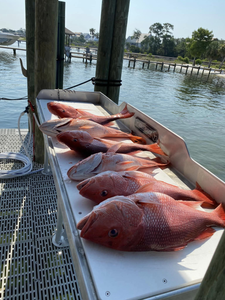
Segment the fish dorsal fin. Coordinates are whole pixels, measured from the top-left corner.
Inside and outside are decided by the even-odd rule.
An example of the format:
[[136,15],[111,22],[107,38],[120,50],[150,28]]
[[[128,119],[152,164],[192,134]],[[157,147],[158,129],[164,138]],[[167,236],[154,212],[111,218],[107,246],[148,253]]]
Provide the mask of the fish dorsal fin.
[[60,118],[60,123],[54,126],[54,128],[59,128],[70,123],[73,119],[71,118],[62,118],[61,120]]
[[122,144],[122,142],[119,142],[109,148],[107,152],[107,154],[111,153],[112,154],[116,153],[118,151]]

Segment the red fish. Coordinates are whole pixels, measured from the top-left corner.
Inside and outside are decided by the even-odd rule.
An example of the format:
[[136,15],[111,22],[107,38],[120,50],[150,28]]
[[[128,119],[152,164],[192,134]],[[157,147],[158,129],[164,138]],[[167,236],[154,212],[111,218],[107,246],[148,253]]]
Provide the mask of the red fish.
[[129,118],[133,116],[134,114],[133,112],[129,112],[127,108],[127,103],[125,106],[123,110],[119,113],[114,115],[106,116],[98,116],[90,113],[82,109],[77,109],[65,104],[54,102],[50,102],[46,105],[51,113],[59,117],[60,118],[78,118],[83,117],[88,118],[88,119],[103,125],[115,120],[120,119]]
[[197,185],[197,189],[192,190],[188,190],[182,189],[177,186],[161,181],[157,180],[152,176],[142,172],[136,171],[128,171],[120,172],[106,171],[83,181],[78,184],[77,187],[79,191],[82,196],[91,200],[97,203],[99,203],[111,197],[118,195],[123,195],[125,196],[130,195],[136,192],[138,193],[149,192],[158,192],[163,193],[170,196],[176,200],[189,200],[200,201],[203,207],[217,206],[216,202],[208,195],[203,191],[199,185]]
[[94,207],[93,211],[78,222],[77,227],[81,232],[81,237],[88,240],[110,248],[122,251],[175,251],[180,250],[187,246],[191,241],[204,239],[210,237],[215,231],[211,226],[225,227],[225,212],[221,203],[215,210],[210,213],[197,210],[180,202],[175,200],[167,195],[159,193],[140,193],[128,196],[116,196],[104,201],[98,205]]
[[169,163],[159,163],[155,161],[149,159],[145,159],[136,157],[126,154],[113,153],[109,152],[105,153],[99,152],[88,157],[82,160],[70,168],[67,173],[68,177],[72,180],[83,180],[98,174],[102,172],[110,170],[114,171],[137,170],[143,168],[149,168],[164,167]]
[[44,134],[48,135],[53,137],[62,132],[64,132],[74,130],[82,130],[87,132],[92,136],[99,138],[109,137],[114,138],[126,138],[132,140],[132,141],[137,143],[146,144],[146,140],[141,137],[137,136],[112,128],[106,127],[102,125],[87,119],[80,119],[65,118],[61,119],[57,119],[49,120],[41,124],[39,128]]
[[103,201],[114,196],[121,195],[125,196],[130,195],[134,193],[142,186],[153,181],[157,181],[154,177],[146,173],[138,171],[123,171],[119,172],[111,171],[105,171],[97,175],[82,181],[76,186],[82,196],[91,200],[98,204]]
[[68,131],[60,133],[56,136],[58,141],[68,146],[72,150],[83,153],[87,155],[100,152],[107,152],[113,145],[116,149],[116,152],[121,153],[128,153],[146,150],[151,152],[155,154],[166,156],[166,155],[157,143],[152,144],[148,145],[144,145],[135,143],[119,143],[116,141],[92,137],[89,133],[81,130],[71,130],[73,131]]

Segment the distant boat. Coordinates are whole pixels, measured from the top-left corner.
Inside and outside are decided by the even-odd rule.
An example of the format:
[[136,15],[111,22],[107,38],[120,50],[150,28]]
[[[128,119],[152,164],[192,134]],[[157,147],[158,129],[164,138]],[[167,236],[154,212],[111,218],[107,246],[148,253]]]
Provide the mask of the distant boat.
[[0,45],[10,45],[12,44],[19,39],[19,36],[13,34],[7,33],[0,31]]

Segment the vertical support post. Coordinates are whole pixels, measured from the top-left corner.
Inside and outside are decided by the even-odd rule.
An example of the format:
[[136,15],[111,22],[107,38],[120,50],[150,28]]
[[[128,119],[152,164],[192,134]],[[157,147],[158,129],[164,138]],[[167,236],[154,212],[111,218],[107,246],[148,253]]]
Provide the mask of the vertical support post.
[[161,72],[163,69],[164,63],[162,61],[161,66]]
[[[100,25],[99,41],[97,58],[96,73],[95,77],[98,79],[109,80],[110,61],[111,57],[111,52],[113,39],[114,23],[116,7],[116,0],[102,0],[101,18]],[[107,85],[95,85],[95,91],[101,91],[103,94],[108,95],[108,89]]]
[[56,76],[56,88],[63,89],[63,78],[64,60],[64,51],[65,45],[64,47],[65,41],[65,2],[59,1],[58,2],[58,29],[57,48],[57,57]]
[[175,73],[176,64],[175,62],[174,67],[173,73],[174,71]]
[[[35,68],[35,98],[42,89],[54,89],[56,82],[56,56],[57,42],[58,8],[58,0],[39,0],[35,2]],[[44,142],[42,133],[36,125],[35,130],[35,161],[42,163],[44,162]]]
[[187,74],[188,70],[188,65],[186,68],[186,73],[184,74]]
[[[117,81],[121,80],[123,60],[125,40],[126,31],[128,15],[129,7],[130,0],[102,0],[102,8],[100,30],[100,35],[98,51],[98,55],[96,71],[96,79],[105,79],[109,81]],[[99,90],[104,93],[115,102],[118,103],[119,99],[120,84],[111,86],[108,83],[108,86],[96,86],[94,91]]]
[[194,300],[211,299],[222,299],[224,298],[225,290],[224,279],[225,281],[225,232],[224,232],[220,240],[212,259],[204,277],[197,294]]
[[200,66],[198,67],[197,76],[199,74]]
[[[26,45],[27,73],[27,82],[28,98],[34,107],[35,105],[35,97],[34,86],[35,54],[35,0],[26,0],[25,2],[26,18]],[[29,112],[31,120],[33,119],[33,114],[31,109]],[[34,132],[34,127],[33,129],[33,134]]]
[[150,66],[150,61],[149,59],[148,66],[148,70]]
[[135,56],[134,58],[133,64],[133,68],[135,68],[136,60]]

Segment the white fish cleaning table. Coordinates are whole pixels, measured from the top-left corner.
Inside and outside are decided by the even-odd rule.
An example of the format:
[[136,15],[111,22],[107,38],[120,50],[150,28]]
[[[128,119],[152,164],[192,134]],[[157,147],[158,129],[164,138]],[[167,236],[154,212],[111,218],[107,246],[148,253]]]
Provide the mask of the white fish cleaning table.
[[[123,252],[109,249],[82,239],[79,235],[76,225],[82,218],[92,210],[94,203],[80,195],[76,187],[78,182],[71,181],[66,174],[69,168],[83,158],[83,157],[58,142],[55,138],[51,138],[44,135],[45,146],[53,174],[58,196],[58,211],[57,230],[53,240],[54,244],[62,247],[69,243],[71,253],[83,299],[122,300],[149,299],[193,299],[201,282],[224,230],[216,228],[215,234],[207,240],[191,242],[183,251],[167,252]],[[117,123],[132,130],[135,134],[146,138],[148,142],[153,142],[159,138],[162,149],[170,156],[171,166],[165,170],[155,169],[153,174],[155,178],[186,188],[193,188],[196,182],[218,202],[224,202],[225,183],[190,158],[186,145],[183,139],[143,113],[128,104],[128,110],[135,113],[134,117],[122,120]],[[119,112],[125,107],[125,102],[118,106],[108,98],[99,92],[81,92],[58,90],[42,90],[37,97],[37,108],[41,123],[58,117],[51,114],[47,108],[47,103],[53,101],[70,105],[76,108],[86,109],[90,112],[99,115],[114,114]]]

